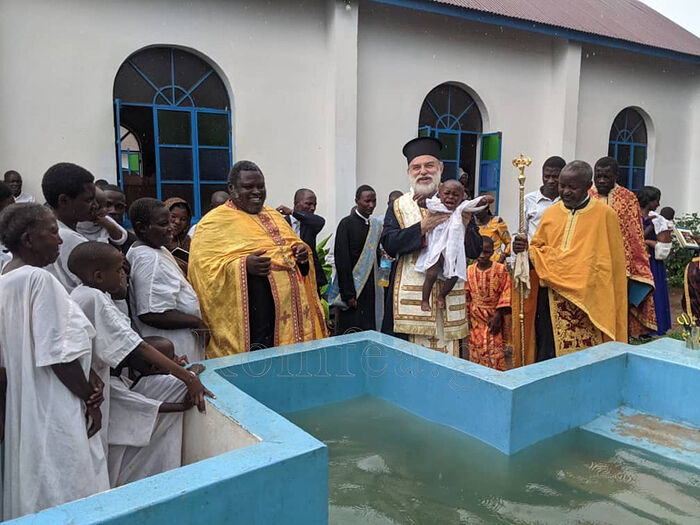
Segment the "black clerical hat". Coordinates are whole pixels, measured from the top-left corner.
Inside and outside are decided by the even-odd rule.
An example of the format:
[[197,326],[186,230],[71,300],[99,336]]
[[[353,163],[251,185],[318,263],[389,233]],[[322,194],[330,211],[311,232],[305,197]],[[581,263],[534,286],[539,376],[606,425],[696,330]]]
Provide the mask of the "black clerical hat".
[[440,160],[441,157],[440,152],[443,146],[443,145],[438,139],[427,137],[419,137],[411,140],[405,144],[402,151],[408,162],[409,163],[415,158],[422,155],[430,155]]

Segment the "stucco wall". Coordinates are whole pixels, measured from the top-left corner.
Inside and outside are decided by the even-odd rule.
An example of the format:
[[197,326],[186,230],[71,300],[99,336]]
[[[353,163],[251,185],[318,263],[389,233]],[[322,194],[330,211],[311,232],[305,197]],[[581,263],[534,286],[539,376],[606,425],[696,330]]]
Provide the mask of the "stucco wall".
[[0,135],[2,170],[15,169],[24,174],[26,189],[40,198],[40,177],[52,163],[68,159],[89,168],[97,178],[116,179],[112,94],[113,82],[118,68],[129,55],[148,45],[173,45],[194,49],[210,60],[223,75],[232,95],[234,158],[255,160],[267,175],[269,205],[291,202],[295,188],[310,185],[319,193],[319,212],[323,214],[334,190],[328,186],[328,137],[324,102],[327,82],[326,13],[324,0],[257,2],[159,0],[111,2],[90,2],[83,0],[65,0],[61,2],[6,0],[0,6],[0,117],[6,130]]
[[483,103],[486,113],[482,113],[484,132],[503,131],[501,175],[500,210],[512,230],[517,229],[518,178],[510,161],[522,152],[533,158],[533,166],[526,172],[528,192],[540,185],[541,164],[548,156],[562,154],[561,133],[557,137],[552,129],[561,130],[561,125],[551,126],[550,97],[557,88],[553,71],[553,40],[548,37],[395,7],[374,4],[370,2],[361,5],[359,28],[358,95],[358,183],[375,184],[383,207],[390,190],[407,188],[406,162],[401,153],[402,144],[417,134],[419,112],[425,96],[434,87],[444,82],[454,82],[468,87]]
[[527,172],[527,192],[539,187],[541,164],[550,154],[593,161],[606,153],[609,128],[616,113],[629,105],[643,108],[654,125],[647,181],[662,188],[664,202],[684,211],[695,209],[691,190],[700,188],[692,169],[700,160],[700,95],[697,65],[604,48],[585,46],[548,36],[360,0],[347,12],[341,0],[282,0],[271,2],[204,0],[199,2],[154,0],[114,2],[5,0],[0,6],[0,114],[5,130],[0,136],[1,170],[15,169],[24,174],[26,189],[41,199],[40,178],[49,165],[65,159],[84,165],[99,178],[116,179],[112,95],[114,77],[121,63],[133,52],[150,45],[173,45],[196,50],[219,70],[232,96],[234,158],[255,160],[267,175],[269,205],[290,204],[294,190],[306,185],[318,192],[319,213],[327,218],[326,236],[353,204],[353,190],[358,184],[369,183],[378,190],[378,215],[383,213],[389,190],[408,188],[401,146],[417,133],[419,109],[427,92],[445,81],[467,87],[481,106],[485,132],[503,131],[500,210],[512,230],[517,229],[517,181],[511,159],[524,152],[534,160]]
[[697,201],[689,191],[693,179],[697,177],[697,167],[693,168],[692,155],[700,146],[700,129],[694,123],[693,103],[700,89],[700,77],[698,67],[681,62],[653,57],[618,50],[586,46],[582,55],[578,124],[577,157],[594,162],[607,153],[610,128],[615,117],[625,107],[638,107],[647,118],[649,153],[647,160],[646,184],[659,187],[662,192],[662,204],[673,206],[679,212],[698,210]]

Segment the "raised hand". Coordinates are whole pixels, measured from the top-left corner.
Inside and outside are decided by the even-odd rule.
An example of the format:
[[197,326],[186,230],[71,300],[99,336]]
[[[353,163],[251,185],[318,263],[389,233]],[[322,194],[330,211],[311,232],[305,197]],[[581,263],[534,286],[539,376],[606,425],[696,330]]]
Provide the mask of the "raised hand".
[[528,248],[528,242],[526,236],[516,235],[513,239],[512,247],[515,254],[520,253],[526,251]]
[[296,244],[292,246],[292,251],[294,255],[295,260],[298,265],[307,263],[309,256],[307,248],[304,244]]

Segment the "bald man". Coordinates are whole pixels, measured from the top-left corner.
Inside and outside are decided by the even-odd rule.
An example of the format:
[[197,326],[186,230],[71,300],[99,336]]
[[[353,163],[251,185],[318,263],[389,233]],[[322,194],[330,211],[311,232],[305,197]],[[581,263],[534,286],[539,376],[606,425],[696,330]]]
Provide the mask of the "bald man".
[[[627,342],[627,283],[624,246],[617,215],[610,207],[589,196],[593,173],[590,165],[582,161],[572,161],[561,170],[558,184],[560,200],[545,211],[529,246],[529,257],[539,280],[535,326],[525,327],[536,331],[537,362],[557,357],[609,341]],[[517,236],[513,244],[513,250],[518,253],[528,249],[528,242],[526,236]]]
[[323,228],[325,224],[325,219],[315,213],[317,205],[317,198],[314,192],[307,188],[302,188],[295,191],[293,210],[281,204],[277,209],[285,218],[297,235],[310,247],[315,267],[317,287],[319,289],[327,283],[327,280],[320,261],[316,252],[316,242],[317,236]]

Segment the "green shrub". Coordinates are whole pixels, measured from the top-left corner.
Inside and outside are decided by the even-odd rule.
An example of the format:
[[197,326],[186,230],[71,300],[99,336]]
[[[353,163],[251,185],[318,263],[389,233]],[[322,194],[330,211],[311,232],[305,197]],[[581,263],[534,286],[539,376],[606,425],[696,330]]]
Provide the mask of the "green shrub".
[[316,245],[316,252],[326,277],[327,284],[320,288],[321,302],[327,323],[330,317],[328,302],[325,297],[329,286],[332,272],[332,266],[325,260],[330,250],[330,246],[328,244],[332,234],[331,234]]
[[[683,285],[684,274],[686,265],[690,262],[694,254],[693,250],[681,247],[674,235],[672,235],[672,248],[669,256],[665,262],[667,273],[669,287],[678,287]],[[686,214],[675,220],[677,226],[683,228],[689,229],[694,232],[700,231],[700,216],[696,213]]]

